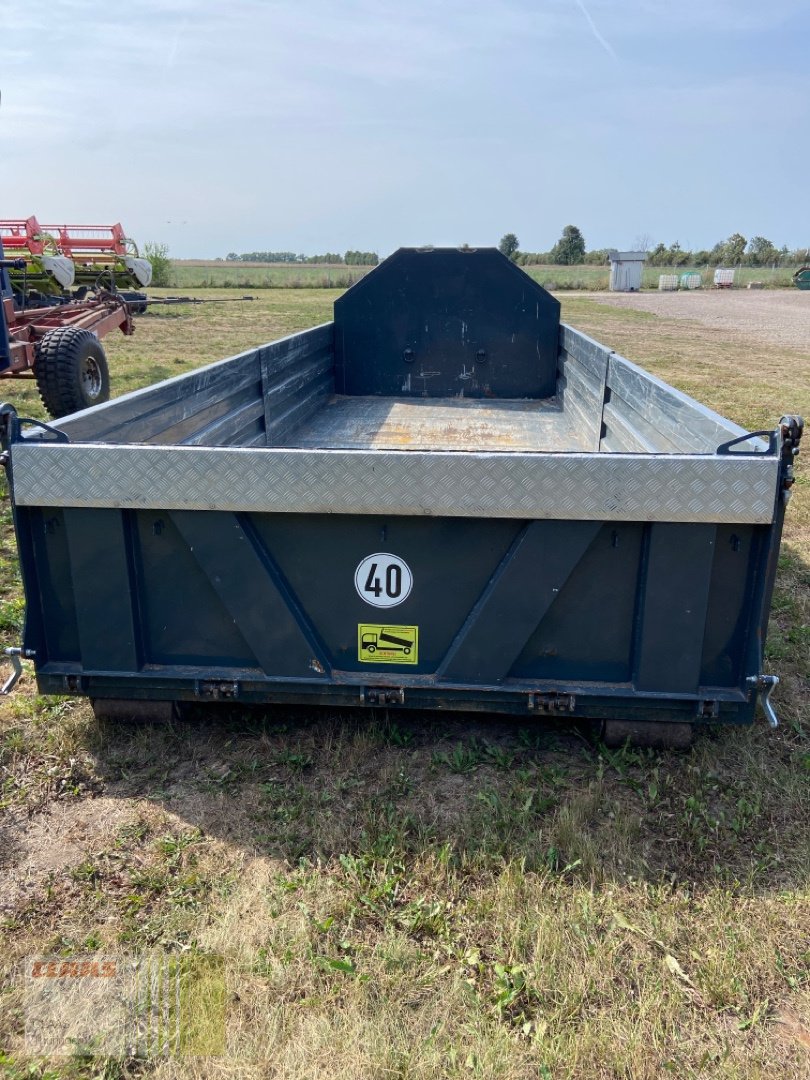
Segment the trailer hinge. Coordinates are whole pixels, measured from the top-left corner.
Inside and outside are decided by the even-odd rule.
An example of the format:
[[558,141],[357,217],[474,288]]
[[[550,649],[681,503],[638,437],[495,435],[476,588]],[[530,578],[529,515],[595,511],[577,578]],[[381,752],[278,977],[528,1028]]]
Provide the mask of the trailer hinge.
[[714,699],[700,699],[697,704],[697,716],[702,719],[716,719],[719,715],[719,701]]
[[239,697],[239,683],[235,681],[206,680],[195,683],[195,692],[197,696],[209,700],[232,700]]
[[405,703],[405,699],[404,688],[384,687],[362,687],[360,694],[360,698],[361,704],[370,705],[401,705]]
[[771,693],[779,683],[779,677],[774,675],[759,675],[750,677],[746,680],[747,684],[755,688],[759,695],[759,699],[771,729],[778,727],[778,718],[770,699]]
[[785,493],[785,500],[789,499],[789,492],[795,481],[794,464],[795,458],[800,453],[799,446],[803,432],[804,424],[803,417],[796,415],[788,415],[782,417],[780,421],[780,430],[782,438],[781,458],[782,470],[782,487]]
[[574,713],[576,705],[576,696],[569,694],[561,694],[556,693],[530,693],[528,699],[528,711],[551,713]]

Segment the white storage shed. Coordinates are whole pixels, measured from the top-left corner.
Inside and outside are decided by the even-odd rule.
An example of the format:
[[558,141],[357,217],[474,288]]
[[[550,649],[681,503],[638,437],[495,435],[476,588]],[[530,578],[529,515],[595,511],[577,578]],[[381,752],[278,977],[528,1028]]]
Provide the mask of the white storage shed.
[[609,287],[611,291],[637,291],[641,289],[643,265],[646,259],[646,251],[621,251],[611,250],[609,256],[611,265],[610,282]]

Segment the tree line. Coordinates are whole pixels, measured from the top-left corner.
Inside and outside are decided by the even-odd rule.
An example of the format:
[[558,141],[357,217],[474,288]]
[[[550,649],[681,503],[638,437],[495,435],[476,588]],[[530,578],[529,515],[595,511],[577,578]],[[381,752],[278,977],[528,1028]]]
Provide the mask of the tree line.
[[323,254],[310,256],[284,251],[277,252],[271,251],[256,251],[238,254],[234,252],[228,253],[225,261],[236,262],[256,262],[302,264],[328,264],[373,266],[378,264],[379,260],[378,254],[374,252],[356,251],[347,251],[343,254],[327,252]]
[[[676,241],[669,245],[660,242],[654,245],[644,236],[636,241],[635,249],[647,251],[647,265],[672,267],[685,266],[738,266],[765,267],[801,265],[810,262],[810,248],[789,249],[786,245],[779,248],[766,238],[759,236],[748,239],[740,233],[735,233],[728,238],[717,243],[710,249],[687,250]],[[501,252],[520,265],[552,264],[563,265],[589,264],[602,265],[608,262],[609,249],[587,250],[585,240],[580,229],[572,225],[566,225],[560,238],[550,251],[533,253],[520,251],[518,237],[513,233],[504,234],[499,245]]]

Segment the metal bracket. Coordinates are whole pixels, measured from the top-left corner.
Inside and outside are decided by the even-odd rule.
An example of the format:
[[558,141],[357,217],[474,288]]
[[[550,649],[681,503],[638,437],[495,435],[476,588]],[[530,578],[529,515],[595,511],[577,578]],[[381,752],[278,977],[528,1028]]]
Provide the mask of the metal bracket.
[[195,692],[197,696],[205,699],[216,700],[232,700],[238,698],[239,694],[239,683],[235,681],[206,680],[204,681],[198,681],[195,686]]
[[[761,430],[750,432],[721,444],[716,449],[716,454],[723,456],[756,456],[766,454],[776,454],[778,447],[778,432],[773,430]],[[767,451],[757,450],[734,450],[733,448],[755,438],[767,438],[769,445]]]
[[700,699],[697,704],[697,716],[703,719],[713,719],[719,717],[719,701],[715,699]]
[[9,695],[16,685],[23,673],[22,665],[20,660],[21,648],[11,647],[5,649],[4,653],[10,660],[13,669],[11,674],[0,689],[0,696]]
[[750,677],[746,680],[749,685],[755,688],[759,695],[759,699],[771,728],[778,728],[778,718],[770,699],[771,694],[780,681],[779,677],[774,675],[759,675]]
[[361,689],[360,696],[361,704],[368,705],[390,705],[405,704],[405,699],[404,688],[382,687],[365,687]]
[[574,713],[576,705],[576,695],[554,693],[530,693],[528,699],[528,707],[529,711],[549,713]]
[[[23,425],[33,426],[53,436],[53,441],[60,443],[69,443],[69,436],[61,430],[37,419],[19,416],[14,406],[3,402],[0,406],[0,443],[7,453],[12,443],[20,441],[22,437],[22,429]],[[7,464],[7,460],[2,463]]]
[[794,461],[800,451],[799,446],[804,428],[804,421],[802,417],[797,415],[788,415],[781,418],[779,430],[782,438],[781,453],[782,477],[782,485],[785,501],[789,498],[790,489],[795,482]]

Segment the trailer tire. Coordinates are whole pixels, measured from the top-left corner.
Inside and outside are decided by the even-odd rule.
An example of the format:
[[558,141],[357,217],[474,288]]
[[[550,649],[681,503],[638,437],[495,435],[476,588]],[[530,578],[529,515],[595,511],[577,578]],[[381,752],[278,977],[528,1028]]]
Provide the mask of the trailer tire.
[[607,747],[620,748],[628,742],[632,747],[666,750],[689,750],[694,740],[694,727],[691,723],[651,721],[604,720],[601,725],[600,737]]
[[41,399],[46,409],[53,418],[60,418],[108,400],[110,395],[110,381],[107,360],[99,340],[90,331],[73,327],[60,327],[48,332],[37,345],[35,358],[34,371]]
[[114,723],[127,722],[141,722],[168,723],[176,718],[176,701],[114,699],[92,699],[91,704],[96,720]]

